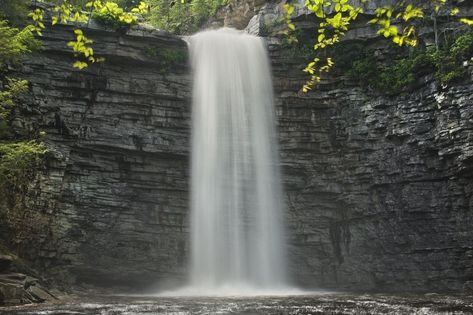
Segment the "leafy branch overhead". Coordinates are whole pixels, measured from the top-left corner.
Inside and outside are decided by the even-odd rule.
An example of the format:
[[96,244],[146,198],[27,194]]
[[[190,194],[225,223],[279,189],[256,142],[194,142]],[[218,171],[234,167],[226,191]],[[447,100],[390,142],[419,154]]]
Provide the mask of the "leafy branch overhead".
[[[89,23],[92,17],[105,25],[116,28],[127,27],[138,23],[138,15],[148,13],[148,4],[142,0],[137,6],[129,10],[125,10],[116,3],[111,1],[91,0],[82,5],[78,5],[72,0],[63,0],[60,4],[54,5],[48,13],[51,14],[51,25],[74,23],[79,26],[85,23]],[[93,41],[85,36],[84,32],[79,27],[74,30],[75,40],[69,42],[68,46],[72,48],[74,55],[77,59],[73,64],[73,68],[84,69],[91,63],[101,62],[105,59],[94,56],[94,51],[92,47]],[[42,30],[46,28],[44,23],[45,15],[45,11],[40,8],[36,8],[28,14],[32,21],[29,28],[39,36],[42,36]]]
[[87,38],[84,34],[82,30],[76,29],[74,32],[76,36],[76,40],[68,42],[68,46],[72,48],[74,53],[75,57],[78,58],[73,65],[74,68],[83,69],[87,67],[89,62],[93,63],[97,62],[101,62],[105,59],[99,58],[94,57],[94,49],[89,45],[93,43],[93,41]]
[[[356,6],[347,0],[306,0],[303,6],[319,20],[313,48],[314,57],[303,70],[311,76],[302,88],[303,92],[307,92],[320,82],[322,74],[328,72],[334,65],[332,58],[325,53],[325,57],[320,57],[320,51],[336,44],[345,36],[350,26],[363,13],[363,5],[374,0],[362,0],[360,5]],[[441,10],[445,11],[451,16],[459,15],[460,9],[453,6],[446,0],[432,0],[421,3],[413,1],[401,1],[395,6],[390,5],[378,6],[375,10],[375,16],[367,23],[378,27],[377,33],[389,39],[394,43],[400,46],[417,46],[416,29],[417,23],[423,19],[429,14],[435,17]],[[292,20],[296,6],[287,2],[284,7],[286,13],[285,18],[287,29],[284,33],[287,37],[288,42],[292,44],[298,41],[294,34],[296,27]],[[472,26],[473,20],[464,17],[457,20],[460,22]]]

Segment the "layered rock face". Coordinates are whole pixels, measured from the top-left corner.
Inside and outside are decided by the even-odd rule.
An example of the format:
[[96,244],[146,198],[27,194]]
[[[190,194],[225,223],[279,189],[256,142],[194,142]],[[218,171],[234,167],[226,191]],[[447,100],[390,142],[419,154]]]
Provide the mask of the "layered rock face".
[[[413,91],[389,96],[364,90],[343,77],[332,77],[319,91],[306,95],[297,94],[305,78],[300,70],[304,61],[288,57],[280,46],[269,44],[273,67],[283,176],[286,192],[292,274],[299,284],[314,287],[331,287],[358,290],[460,290],[473,285],[472,211],[473,201],[473,91],[470,65],[470,79],[442,90],[429,75]],[[53,276],[74,282],[104,285],[144,286],[152,283],[163,284],[169,279],[182,279],[186,273],[188,246],[188,183],[190,136],[190,96],[191,84],[186,64],[159,52],[186,52],[185,42],[156,32],[135,31],[128,35],[92,30],[87,32],[95,41],[96,54],[106,57],[106,64],[80,72],[72,69],[73,58],[65,44],[73,37],[68,27],[59,27],[45,34],[45,51],[24,62],[21,72],[31,83],[30,112],[17,123],[36,123],[47,132],[45,141],[51,151],[36,191],[35,210],[46,214],[50,219],[50,228],[30,255]]]
[[[290,226],[294,277],[309,286],[332,287],[359,290],[397,291],[412,290],[471,290],[473,282],[473,232],[470,227],[473,221],[473,149],[472,145],[473,133],[473,63],[465,59],[464,66],[469,75],[461,82],[442,88],[435,80],[433,74],[424,75],[413,88],[392,95],[360,87],[347,76],[334,73],[324,79],[316,91],[306,95],[297,92],[307,78],[301,72],[308,59],[292,57],[279,45],[270,45],[279,121],[280,139]],[[362,22],[353,27],[344,40],[358,40],[381,55],[395,56],[388,43],[377,36],[376,30]],[[267,28],[261,27],[276,20],[281,14],[280,4],[270,3],[252,21],[248,29],[256,33],[268,32]],[[300,28],[312,29],[314,21],[301,10],[296,21]],[[421,30],[421,41],[425,44],[433,43],[433,28],[426,27]],[[440,32],[447,31],[453,26],[447,23],[439,25]],[[467,6],[463,12],[473,12]]]
[[48,271],[53,277],[77,283],[83,282],[104,285],[144,286],[172,276],[178,278],[184,275],[187,234],[186,220],[188,209],[188,160],[189,148],[190,86],[187,65],[187,47],[184,41],[157,32],[135,30],[128,35],[89,29],[85,33],[94,40],[95,55],[107,58],[104,64],[91,66],[83,71],[73,70],[74,59],[66,43],[73,39],[72,28],[61,26],[44,33],[44,51],[24,61],[20,75],[29,80],[31,85],[30,112],[29,117],[17,120],[19,124],[33,122],[46,132],[45,142],[50,151],[46,163],[46,168],[37,185],[34,210],[46,214],[50,222],[41,244],[36,240],[28,252],[38,266]]
[[473,156],[473,88],[470,69],[470,79],[440,92],[431,77],[413,92],[389,97],[377,95],[349,85],[343,79],[327,90],[318,91],[306,96],[299,96],[293,92],[304,84],[292,70],[299,68],[285,59],[275,50],[273,55],[281,147],[289,217],[291,224],[293,272],[308,285],[354,289],[395,290],[459,290],[470,287],[473,275],[473,248],[472,244]]

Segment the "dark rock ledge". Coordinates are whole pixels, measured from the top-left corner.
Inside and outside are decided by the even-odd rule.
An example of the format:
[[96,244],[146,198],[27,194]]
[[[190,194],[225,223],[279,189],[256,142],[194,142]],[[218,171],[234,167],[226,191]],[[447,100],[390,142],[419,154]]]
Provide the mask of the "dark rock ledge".
[[58,298],[53,294],[43,285],[42,285],[40,280],[22,273],[15,272],[12,267],[14,260],[13,256],[7,255],[0,255],[0,305],[24,304],[27,303],[37,303],[55,300]]

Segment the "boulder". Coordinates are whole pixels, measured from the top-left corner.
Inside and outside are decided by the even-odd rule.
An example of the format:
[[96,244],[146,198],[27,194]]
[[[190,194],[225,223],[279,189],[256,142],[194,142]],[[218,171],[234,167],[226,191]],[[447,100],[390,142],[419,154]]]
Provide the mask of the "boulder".
[[34,302],[42,302],[56,299],[56,297],[51,294],[48,290],[43,287],[39,285],[32,285],[26,289],[26,293],[27,292],[34,298]]
[[463,288],[465,292],[473,292],[473,281],[466,281],[464,284]]
[[26,276],[20,274],[14,273],[9,274],[0,274],[0,304],[18,304],[23,301],[25,280]]

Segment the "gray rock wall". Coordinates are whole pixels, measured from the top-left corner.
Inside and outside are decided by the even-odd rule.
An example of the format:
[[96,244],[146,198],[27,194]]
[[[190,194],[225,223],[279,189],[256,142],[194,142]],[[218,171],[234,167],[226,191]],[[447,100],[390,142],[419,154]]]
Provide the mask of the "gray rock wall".
[[[305,96],[298,92],[307,78],[301,71],[309,59],[292,56],[270,38],[269,43],[273,68],[279,122],[280,138],[290,226],[292,269],[294,276],[302,285],[360,290],[398,291],[409,290],[454,290],[471,289],[473,281],[473,233],[470,228],[473,219],[472,208],[472,122],[473,114],[472,61],[465,60],[469,78],[460,83],[444,88],[438,85],[431,74],[425,75],[412,90],[390,96],[358,87],[348,77],[334,73],[324,79],[318,90]],[[343,40],[356,40],[382,54],[397,57],[389,42],[378,37],[375,28],[365,25],[374,8],[367,6],[364,11],[367,16],[353,26]],[[279,2],[268,2],[251,20],[247,30],[255,34],[266,35],[276,34],[285,27],[280,22],[284,13]],[[299,30],[305,30],[313,35],[316,22],[304,9],[297,9],[295,21]],[[427,23],[419,31],[423,45],[432,45],[434,40],[432,26]],[[446,17],[439,17],[439,33],[460,28]],[[463,3],[461,13],[467,17],[473,14],[472,5]]]
[[299,96],[292,91],[304,82],[296,80],[297,74],[288,74],[295,65],[273,56],[282,157],[291,231],[293,270],[298,280],[310,286],[382,290],[460,290],[468,287],[473,279],[473,208],[473,141],[473,88],[471,79],[440,92],[432,79],[414,92],[388,97],[365,92],[361,88],[339,85],[326,91],[318,91],[306,96]]
[[[59,27],[45,33],[43,52],[24,61],[21,75],[30,81],[32,96],[29,101],[32,112],[31,120],[47,133],[45,141],[50,150],[45,171],[41,177],[35,209],[49,215],[53,227],[41,245],[30,249],[30,254],[38,266],[45,268],[54,277],[77,283],[86,282],[103,285],[142,285],[162,281],[166,278],[181,278],[186,265],[187,237],[188,187],[189,124],[190,110],[189,96],[190,88],[185,43],[180,39],[155,32],[135,31],[132,36],[97,30],[87,30],[86,35],[94,40],[95,54],[106,58],[104,65],[94,65],[83,71],[72,70],[73,57],[66,45],[72,38],[70,27]],[[165,51],[185,55],[182,62],[170,62],[158,52]]]
[[[472,184],[473,166],[472,128],[473,114],[471,78],[441,92],[430,76],[413,92],[388,97],[364,91],[344,78],[334,78],[319,91],[305,96],[297,93],[305,78],[301,73],[302,61],[285,57],[279,46],[270,45],[273,67],[283,172],[287,198],[291,267],[294,278],[299,284],[314,287],[332,287],[356,290],[458,290],[470,286],[473,280]],[[64,44],[73,37],[67,28],[60,27],[45,35],[45,52],[25,61],[21,70],[23,76],[30,80],[32,95],[29,101],[29,115],[23,114],[20,123],[36,123],[47,132],[46,143],[51,150],[46,168],[39,181],[35,209],[49,216],[52,228],[29,252],[34,261],[56,278],[78,283],[137,286],[182,279],[185,275],[188,249],[188,198],[190,91],[189,71],[184,63],[167,67],[148,52],[163,49],[185,51],[185,42],[163,34],[137,31],[131,36],[95,30],[87,32],[96,42],[96,53],[107,58],[105,65],[79,72],[71,69],[72,57]]]

